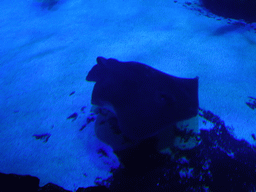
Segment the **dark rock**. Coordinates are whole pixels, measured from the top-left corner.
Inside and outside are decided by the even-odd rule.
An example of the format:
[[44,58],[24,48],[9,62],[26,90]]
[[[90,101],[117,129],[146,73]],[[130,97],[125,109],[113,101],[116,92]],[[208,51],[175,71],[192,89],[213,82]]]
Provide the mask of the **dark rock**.
[[91,186],[93,187],[81,188],[77,188],[79,189],[75,192],[110,192],[110,190],[104,186]]
[[[0,174],[0,192],[22,192],[20,191],[29,192],[72,192],[70,191],[65,189],[55,184],[51,183],[49,183],[43,186],[44,187],[39,187],[39,182],[40,180],[36,177],[28,175],[7,174],[1,173]],[[75,192],[108,192],[110,191],[107,187],[103,186],[90,186],[92,187],[82,188],[77,188],[79,189]]]
[[16,192],[20,191],[29,192],[37,192],[39,187],[39,179],[36,177],[35,177],[28,175],[24,175],[8,174],[0,173],[0,191],[3,192]]
[[63,189],[63,188],[59,186],[52,183],[49,183],[45,185],[38,190],[41,192],[71,192],[71,191]]
[[170,148],[172,154],[162,154],[154,149],[154,140],[149,140],[133,149],[116,152],[124,167],[118,170],[113,172],[113,181],[109,188],[113,192],[125,192],[156,191],[193,192],[210,191],[214,192],[225,191],[256,191],[256,174],[255,170],[256,162],[256,147],[243,140],[239,140],[232,135],[232,129],[226,125],[222,119],[210,111],[201,109],[199,115],[203,118],[206,123],[211,122],[214,126],[209,130],[201,130],[200,136],[201,140],[200,144],[192,149],[188,150],[181,150],[177,148]]
[[201,0],[202,3],[204,7],[205,7],[213,13],[217,15],[219,15],[228,18],[238,19],[242,19],[249,23],[256,22],[256,1],[254,0]]

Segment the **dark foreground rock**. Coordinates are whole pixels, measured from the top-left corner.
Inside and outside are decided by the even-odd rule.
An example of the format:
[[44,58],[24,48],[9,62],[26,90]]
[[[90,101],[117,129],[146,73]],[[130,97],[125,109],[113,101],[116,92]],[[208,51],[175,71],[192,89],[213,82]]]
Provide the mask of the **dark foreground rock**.
[[[28,175],[7,174],[1,173],[0,174],[0,192],[18,192],[22,191],[27,192],[71,192],[71,191],[63,189],[63,188],[59,186],[52,183],[49,183],[42,187],[39,187],[39,182],[40,180],[36,177]],[[110,191],[104,186],[91,186],[93,187],[81,188],[77,188],[79,189],[75,192],[106,192]]]
[[171,149],[172,155],[159,153],[157,150],[154,150],[154,140],[149,140],[145,142],[133,149],[129,149],[116,153],[125,167],[114,172],[113,181],[110,186],[110,190],[114,192],[123,191],[121,192],[129,191],[138,192],[142,191],[181,192],[200,192],[209,191],[213,192],[226,191],[242,191],[247,192],[256,190],[256,147],[243,140],[236,139],[232,134],[232,129],[226,126],[222,120],[211,112],[206,110],[200,109],[200,116],[205,119],[205,123],[212,123],[214,127],[210,130],[201,130],[200,136],[201,140],[200,144],[196,147],[190,150]]
[[0,173],[0,191],[3,192],[13,192],[20,191],[33,192],[37,192],[39,188],[39,178],[27,175],[5,174],[1,173]]

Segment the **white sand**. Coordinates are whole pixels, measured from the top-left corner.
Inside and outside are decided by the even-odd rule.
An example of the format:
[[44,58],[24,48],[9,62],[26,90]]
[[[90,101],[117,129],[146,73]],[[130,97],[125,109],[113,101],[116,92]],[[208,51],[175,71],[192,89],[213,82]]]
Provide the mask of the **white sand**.
[[[132,60],[148,64],[167,73],[182,77],[200,77],[199,95],[200,107],[211,111],[222,118],[228,126],[233,127],[236,136],[255,144],[250,134],[256,133],[256,111],[251,109],[245,104],[248,96],[256,97],[256,35],[248,26],[240,27],[225,33],[221,33],[222,29],[229,26],[226,20],[219,21],[201,15],[182,6],[182,1],[175,3],[166,0],[154,1],[131,1],[103,0],[86,1],[82,0],[64,1],[52,11],[42,10],[34,0],[28,1],[15,0],[13,1],[1,0],[0,25],[0,138],[0,172],[35,175],[41,179],[40,185],[52,182],[71,190],[82,187],[93,185],[96,177],[108,178],[110,167],[119,165],[116,157],[107,146],[97,140],[94,134],[92,123],[82,131],[78,131],[86,121],[90,108],[90,100],[93,83],[86,82],[85,78],[88,72],[94,64],[97,56],[112,57],[123,61]],[[32,135],[50,133],[51,137],[47,143],[35,139]],[[96,151],[102,147],[109,152],[109,158],[101,157]],[[65,118],[75,112],[79,113],[78,119],[73,122]],[[85,113],[80,112],[82,106],[87,106]],[[72,91],[76,91],[74,95],[68,96]],[[200,129],[205,127],[200,123]]]

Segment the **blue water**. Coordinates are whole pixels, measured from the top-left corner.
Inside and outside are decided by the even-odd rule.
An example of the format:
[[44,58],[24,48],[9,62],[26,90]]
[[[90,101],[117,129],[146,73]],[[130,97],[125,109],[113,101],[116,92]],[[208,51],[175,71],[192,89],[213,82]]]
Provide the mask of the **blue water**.
[[[202,7],[199,2],[171,1],[138,1],[96,0],[92,1],[78,0],[71,1],[67,0],[52,1],[34,0],[24,1],[16,0],[12,1],[2,0],[1,4],[0,21],[0,137],[0,173],[28,174],[40,178],[40,186],[52,182],[66,189],[75,191],[80,187],[99,185],[105,185],[113,191],[120,191],[119,187],[130,186],[127,191],[138,188],[140,192],[144,189],[155,191],[171,191],[171,186],[182,187],[182,191],[220,191],[222,181],[224,191],[241,190],[239,191],[255,191],[255,154],[256,116],[255,112],[256,92],[256,64],[256,24],[215,15]],[[198,146],[187,151],[174,148],[170,145],[160,152],[155,146],[160,143],[153,138],[141,141],[131,149],[116,151],[99,137],[94,130],[98,113],[92,110],[91,97],[94,84],[85,80],[88,73],[95,64],[98,56],[117,59],[121,61],[135,61],[143,63],[170,75],[185,78],[199,77],[198,97],[199,103],[198,129],[200,133],[198,140]],[[189,138],[187,133],[178,131],[175,136]],[[105,118],[108,127],[113,122]],[[124,167],[118,172],[112,172],[120,167]],[[114,137],[115,145],[119,137]],[[113,132],[120,134],[116,128]]]

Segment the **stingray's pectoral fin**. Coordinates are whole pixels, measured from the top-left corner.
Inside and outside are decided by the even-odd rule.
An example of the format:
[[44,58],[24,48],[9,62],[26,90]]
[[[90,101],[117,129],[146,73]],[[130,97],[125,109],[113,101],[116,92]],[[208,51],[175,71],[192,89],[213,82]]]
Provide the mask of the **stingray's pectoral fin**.
[[[101,80],[103,80],[103,81],[110,76],[110,77],[113,76],[112,72],[114,72],[118,71],[117,75],[118,74],[120,74],[120,62],[115,59],[107,59],[103,57],[97,57],[96,62],[97,60],[97,64],[93,66],[91,70],[89,72],[86,78],[87,81],[92,81],[97,82]],[[110,79],[112,80],[111,77]]]
[[95,81],[95,82],[99,80],[103,77],[104,77],[105,70],[103,69],[106,67],[104,67],[107,63],[107,59],[106,59],[102,57],[97,57],[97,64],[94,66],[93,67],[89,72],[86,78],[87,81]]
[[106,65],[107,63],[107,59],[103,57],[97,57],[96,61],[97,59],[97,64],[102,65]]

